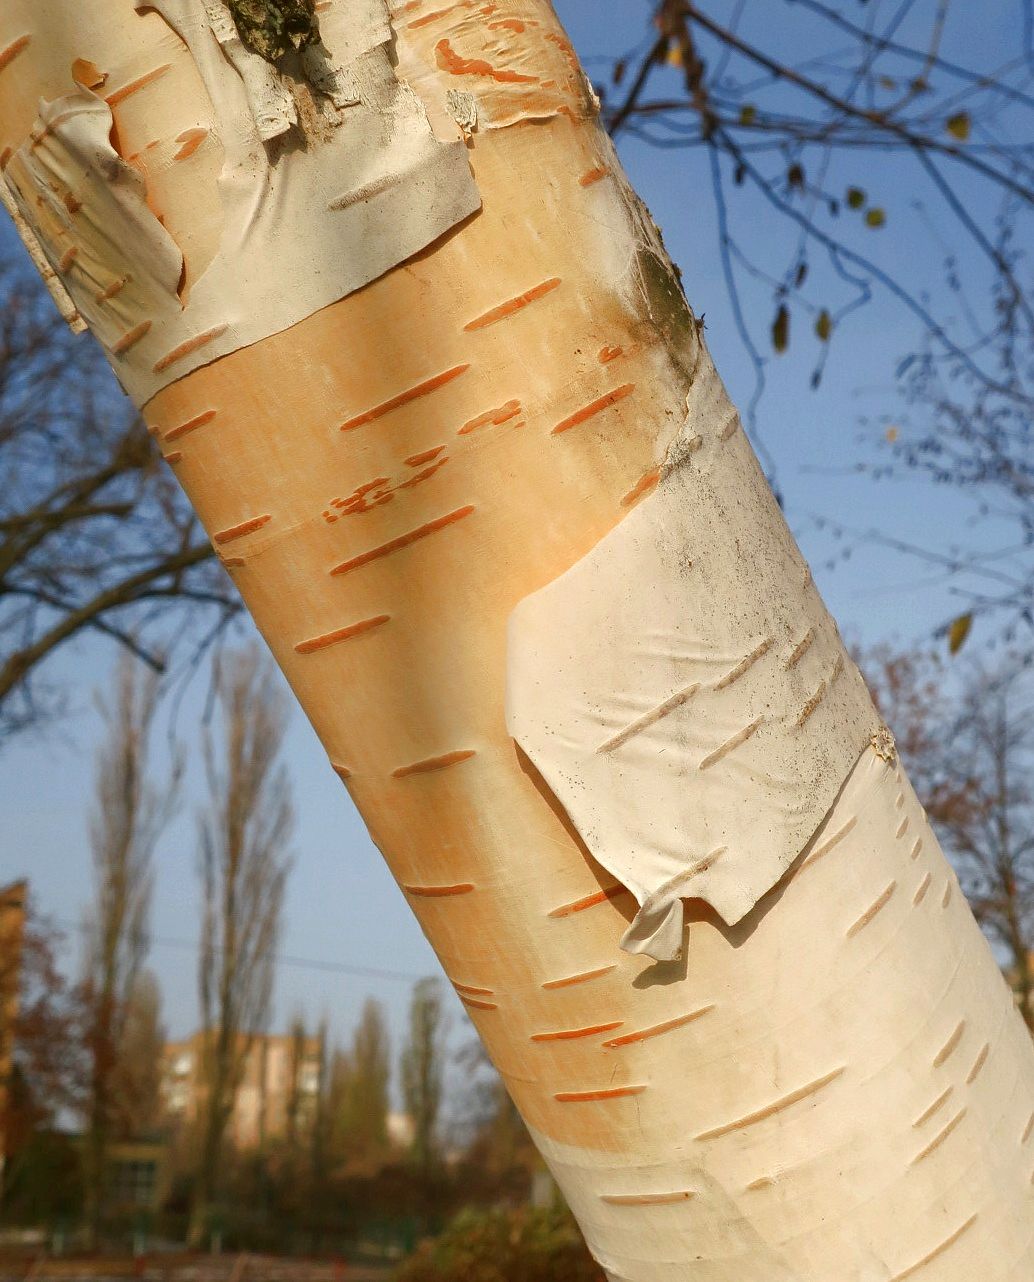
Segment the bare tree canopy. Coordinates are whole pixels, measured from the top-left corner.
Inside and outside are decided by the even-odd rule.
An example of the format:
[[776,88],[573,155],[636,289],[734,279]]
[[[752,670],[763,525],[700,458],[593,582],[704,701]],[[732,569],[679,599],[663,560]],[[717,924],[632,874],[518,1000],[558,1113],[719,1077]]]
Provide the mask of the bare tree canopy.
[[[769,3],[662,0],[651,7],[651,29],[639,46],[621,53],[598,84],[611,134],[632,134],[661,149],[703,148],[707,154],[723,267],[742,341],[753,359],[760,388],[767,352],[784,352],[803,320],[817,343],[813,381],[819,381],[830,343],[850,314],[882,290],[920,323],[933,359],[950,359],[971,378],[1006,393],[1010,382],[987,347],[993,336],[1018,317],[1029,332],[1031,312],[1009,223],[1029,229],[1034,203],[1034,19],[1030,0],[1011,0],[995,16],[1017,33],[1002,61],[994,64],[986,7],[939,0],[773,0]],[[943,258],[951,301],[947,309],[932,302],[907,253],[887,253],[907,217],[932,247],[921,267]],[[739,291],[748,279],[771,291],[771,310],[762,316],[743,306]],[[771,217],[764,236],[757,236],[758,201]],[[979,292],[979,305],[961,297],[971,287]],[[996,308],[991,297],[1005,300],[1008,317]],[[962,272],[967,261],[981,270]]]
[[41,666],[66,642],[87,630],[110,636],[158,669],[175,630],[176,616],[189,607],[206,607],[214,624],[238,607],[234,593],[212,557],[211,547],[140,419],[122,395],[93,338],[73,336],[58,316],[41,283],[27,267],[7,260],[0,268],[0,574],[0,740],[60,705],[59,693],[47,685]]
[[205,1090],[190,1236],[194,1245],[202,1242],[218,1182],[224,1135],[253,1035],[262,1031],[268,1021],[274,974],[274,956],[290,859],[287,848],[294,822],[286,772],[280,758],[287,721],[287,699],[273,680],[270,663],[254,648],[222,654],[216,677],[222,736],[219,745],[211,733],[205,739],[205,757],[210,799],[200,818],[200,870],[203,906],[199,985],[204,1037],[203,1067]]
[[84,1155],[88,1230],[96,1241],[103,1211],[106,1154],[119,1119],[119,1060],[128,1051],[127,1032],[148,946],[148,920],[153,880],[152,858],[155,844],[170,815],[179,779],[175,764],[161,787],[150,779],[150,746],[158,693],[157,675],[128,654],[119,667],[114,697],[101,704],[108,735],[98,754],[95,807],[91,827],[95,887],[86,925],[86,953],[81,990],[84,1044],[89,1062]]
[[958,691],[947,693],[945,668],[936,656],[881,647],[863,656],[867,677],[892,728],[918,794],[957,873],[976,918],[1007,964],[1025,1019],[1034,1033],[1034,707],[1034,689],[1029,665],[1011,656],[994,669],[969,661],[955,674]]

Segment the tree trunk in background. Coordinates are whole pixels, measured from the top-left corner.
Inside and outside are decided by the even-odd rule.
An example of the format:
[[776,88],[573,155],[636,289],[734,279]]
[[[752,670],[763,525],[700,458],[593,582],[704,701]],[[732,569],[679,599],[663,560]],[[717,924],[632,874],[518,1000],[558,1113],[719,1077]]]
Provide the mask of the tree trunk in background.
[[[420,93],[440,139],[462,121],[481,210],[467,218],[456,169],[415,186],[406,215],[448,209],[439,236],[380,211],[395,189],[374,165],[324,175],[327,199],[259,255],[271,278],[304,246],[323,271],[267,298],[266,315],[245,308],[173,345],[177,287],[188,311],[253,298],[257,265],[240,246],[269,210],[253,203],[241,239],[223,237],[217,180],[231,145],[201,81],[221,85],[200,1],[167,0],[134,16],[123,0],[9,0],[0,22],[0,113],[8,176],[24,212],[49,189],[31,177],[62,136],[62,107],[36,122],[37,103],[73,92],[68,69],[114,113],[113,147],[146,179],[147,207],[162,215],[130,277],[122,243],[61,239],[64,214],[36,232],[135,396],[460,995],[602,1265],[615,1282],[1017,1281],[1032,1269],[1034,1053],[1007,989],[907,782],[879,736],[851,769],[821,777],[830,792],[791,870],[733,927],[692,898],[683,960],[657,963],[619,948],[636,905],[595,859],[607,834],[581,819],[572,772],[547,762],[552,792],[507,733],[507,678],[519,720],[537,671],[533,654],[516,680],[507,620],[527,629],[531,596],[559,585],[556,631],[535,634],[548,650],[586,626],[592,647],[611,641],[600,613],[641,627],[645,658],[670,642],[654,619],[622,617],[622,599],[565,597],[573,567],[603,579],[646,528],[687,583],[720,544],[725,558],[701,604],[699,651],[713,629],[807,609],[819,623],[763,638],[653,707],[636,687],[616,692],[628,725],[595,751],[616,761],[632,733],[675,723],[694,690],[720,713],[750,689],[760,712],[692,766],[697,788],[766,743],[765,690],[829,656],[795,722],[806,736],[853,681],[717,381],[669,264],[597,124],[572,51],[545,0],[400,4],[392,18],[396,60],[370,71],[370,40],[356,46],[362,76],[339,79],[340,129],[297,74],[274,84],[226,30],[218,38],[252,93],[257,129],[282,110],[287,83],[305,136],[265,143],[271,183],[289,165],[331,163],[356,111],[372,113],[356,147],[377,136],[375,115],[407,110],[383,79],[385,65]],[[377,260],[329,302],[318,291],[342,267],[316,225],[326,208],[363,222],[355,261]],[[747,859],[723,860],[720,846],[692,869],[743,898],[772,851],[759,839]],[[649,790],[670,759],[657,752],[629,768],[637,823],[656,820]],[[336,18],[376,10],[374,1],[328,0],[317,7],[328,45]],[[676,522],[708,515],[698,546],[685,548]],[[698,499],[656,510],[677,484],[704,486]],[[126,302],[120,331],[98,310],[111,290]],[[795,771],[773,759],[766,786],[793,788]],[[757,808],[731,791],[726,809],[749,824]],[[623,788],[619,770],[613,788],[583,794],[601,807]],[[81,275],[107,253],[114,265],[85,284]],[[660,582],[653,599],[662,618],[672,593]],[[384,236],[399,250],[395,265],[380,258]],[[545,691],[561,669],[539,664]],[[565,711],[549,696],[535,714]]]
[[[286,698],[272,682],[268,662],[256,647],[223,655],[216,685],[221,716],[221,743],[206,736],[205,759],[209,784],[209,805],[200,816],[200,875],[202,894],[201,948],[198,977],[202,1028],[203,1104],[188,1233],[188,1245],[198,1249],[206,1240],[220,1183],[227,1132],[257,1034],[266,1032],[271,1004],[274,957],[290,860],[286,847],[292,832],[293,812],[285,769],[280,757],[287,720]],[[258,1140],[264,1136],[267,1043],[260,1046],[262,1101],[258,1122]]]
[[148,778],[151,738],[158,697],[158,678],[127,654],[119,664],[114,697],[102,706],[108,735],[97,757],[95,804],[91,821],[94,875],[93,898],[87,917],[85,968],[80,989],[83,1040],[88,1060],[88,1083],[83,1120],[84,1215],[89,1246],[97,1247],[103,1227],[110,1141],[118,1134],[119,1104],[117,1093],[128,1050],[125,1035],[147,951],[154,847],[170,814],[177,786],[178,765],[174,763],[168,780],[156,789]]

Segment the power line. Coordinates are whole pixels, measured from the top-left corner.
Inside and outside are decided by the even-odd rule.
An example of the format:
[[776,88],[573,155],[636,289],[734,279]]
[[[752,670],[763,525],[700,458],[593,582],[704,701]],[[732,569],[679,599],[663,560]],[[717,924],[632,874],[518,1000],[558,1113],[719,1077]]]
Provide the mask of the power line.
[[[286,954],[273,954],[272,961],[277,966],[351,975],[356,977],[381,979],[411,983],[421,980],[426,975],[383,968],[361,966],[341,962],[304,958]],[[200,951],[198,942],[169,936],[149,936],[149,942],[155,946],[190,952],[196,956]],[[55,923],[65,929],[85,933],[89,927],[55,918]],[[223,949],[216,949],[216,953],[222,953]]]

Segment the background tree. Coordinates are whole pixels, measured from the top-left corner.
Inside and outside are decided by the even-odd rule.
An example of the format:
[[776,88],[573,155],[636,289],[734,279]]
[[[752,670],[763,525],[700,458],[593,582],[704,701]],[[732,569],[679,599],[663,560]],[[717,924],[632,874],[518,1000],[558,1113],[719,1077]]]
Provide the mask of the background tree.
[[175,763],[162,787],[149,780],[151,738],[159,689],[155,674],[129,655],[120,663],[113,698],[101,705],[108,736],[98,756],[95,807],[91,827],[94,875],[93,901],[87,917],[84,976],[80,987],[84,1044],[89,1062],[85,1118],[84,1163],[87,1231],[95,1241],[101,1224],[107,1150],[119,1113],[119,1060],[129,1050],[134,996],[139,1000],[141,969],[148,945],[148,920],[152,883],[152,858],[155,844],[171,812],[179,770]]
[[0,1134],[4,1139],[0,1175],[0,1215],[4,1220],[41,1219],[56,1205],[51,1194],[69,1210],[79,1193],[75,1156],[48,1142],[48,1133],[63,1111],[78,1111],[82,1104],[86,1068],[81,1050],[79,1006],[56,961],[65,946],[65,937],[50,921],[38,913],[30,897],[25,902],[20,951],[0,947],[0,990],[8,994],[17,988],[17,1006],[5,1003],[3,1036],[7,1049],[0,1091]]
[[121,394],[93,338],[72,336],[35,274],[20,257],[6,254],[0,269],[0,501],[0,740],[62,706],[59,691],[45,681],[42,664],[68,641],[86,630],[112,637],[160,671],[169,642],[184,631],[184,612],[202,607],[215,627],[239,606],[224,574],[214,563],[210,545],[139,417]]
[[113,1094],[117,1134],[125,1139],[152,1135],[159,1124],[161,1113],[162,1050],[166,1040],[166,1031],[161,1019],[161,994],[157,979],[151,970],[143,969],[137,976],[129,997],[113,1078]]
[[286,773],[280,759],[287,722],[286,702],[266,660],[253,648],[222,656],[216,683],[222,726],[222,743],[219,749],[210,733],[205,740],[205,757],[211,802],[200,818],[200,870],[203,906],[199,985],[204,1038],[203,1071],[204,1084],[189,1237],[193,1246],[202,1241],[218,1182],[225,1133],[253,1037],[267,1023],[272,993],[275,948],[290,861],[286,848],[294,821]]
[[390,1041],[382,1004],[375,999],[367,998],[354,1031],[350,1051],[337,1053],[334,1066],[334,1091],[339,1151],[349,1163],[369,1168],[384,1157],[388,1142],[387,1123],[390,1083]]
[[[820,379],[830,341],[851,313],[881,290],[910,313],[929,342],[932,365],[946,356],[987,390],[1005,391],[1009,375],[998,367],[990,341],[1019,317],[1028,328],[1032,317],[1011,243],[999,219],[1006,210],[1026,234],[1034,208],[1034,97],[1029,92],[1034,20],[1029,0],[1012,0],[995,15],[1018,33],[1015,53],[998,66],[987,61],[986,14],[978,8],[936,0],[874,0],[847,8],[821,0],[778,0],[770,5],[656,0],[650,7],[650,32],[638,46],[621,52],[597,86],[612,135],[630,134],[664,150],[702,150],[714,201],[720,253],[741,339],[752,359],[760,388],[768,352],[785,352],[799,321],[805,321],[818,343],[813,382]],[[934,221],[949,271],[948,305],[932,300],[918,271],[889,251],[888,232],[909,220],[928,236]],[[747,279],[771,291],[771,308],[761,316],[741,302],[741,287]],[[758,197],[773,218],[765,237],[753,235]],[[957,306],[979,279],[980,306]],[[911,206],[893,198],[907,189]]]
[[978,921],[1005,960],[1025,1020],[1034,1033],[1034,744],[1034,704],[1029,666],[1011,657],[992,670],[973,662],[957,669],[952,680],[935,654],[899,652],[883,646],[863,658],[868,679],[894,732],[917,792],[957,873]]
[[1010,973],[1027,1026],[1034,1032],[1034,712],[1029,669],[1009,660],[994,671],[975,667],[945,733],[940,797],[936,793],[930,813],[976,915],[990,938],[1006,952]]
[[460,1133],[466,1144],[466,1161],[475,1169],[490,1177],[503,1177],[523,1202],[530,1192],[530,1172],[543,1167],[529,1133],[501,1078],[492,1065],[481,1042],[475,1039],[461,1048],[457,1058],[465,1073],[464,1109],[465,1125]]
[[442,1006],[440,981],[436,978],[424,978],[414,986],[410,1004],[408,1037],[400,1058],[400,1075],[403,1101],[413,1128],[411,1154],[413,1162],[423,1179],[429,1182],[440,1159],[438,1127],[443,1095],[446,1019]]

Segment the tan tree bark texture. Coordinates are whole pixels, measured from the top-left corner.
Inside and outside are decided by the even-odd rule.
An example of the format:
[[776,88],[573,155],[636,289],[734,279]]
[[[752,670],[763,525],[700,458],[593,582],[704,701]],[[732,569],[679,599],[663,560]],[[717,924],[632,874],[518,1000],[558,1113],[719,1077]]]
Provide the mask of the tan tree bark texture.
[[1034,1276],[1034,1052],[1004,983],[763,481],[655,231],[623,177],[572,49],[546,0],[409,0],[320,0],[321,39],[270,63],[241,39],[223,0],[6,0],[0,19],[0,147],[9,197],[67,312],[86,319],[145,415],[478,1029],[604,1269],[614,1282],[1019,1282]]

